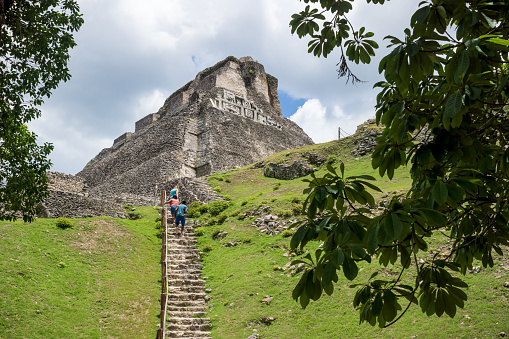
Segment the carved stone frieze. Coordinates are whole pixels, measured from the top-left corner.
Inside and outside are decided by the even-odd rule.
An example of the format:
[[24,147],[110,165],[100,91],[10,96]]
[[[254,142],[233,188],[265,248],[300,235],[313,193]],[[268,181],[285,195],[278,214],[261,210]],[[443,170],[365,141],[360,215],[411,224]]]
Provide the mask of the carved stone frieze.
[[246,97],[227,90],[224,90],[222,97],[217,97],[213,99],[210,99],[212,106],[223,111],[235,114],[265,125],[277,128],[281,130],[282,126],[269,117],[263,114],[263,110],[258,108],[253,101],[247,99]]

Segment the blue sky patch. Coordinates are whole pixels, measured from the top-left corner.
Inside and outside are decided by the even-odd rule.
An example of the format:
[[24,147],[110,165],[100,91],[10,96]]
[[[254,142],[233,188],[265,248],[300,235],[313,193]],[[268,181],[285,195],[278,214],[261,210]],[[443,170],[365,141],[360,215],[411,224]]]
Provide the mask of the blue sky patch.
[[288,118],[289,117],[295,113],[299,107],[303,106],[303,104],[309,99],[301,98],[294,98],[289,95],[283,91],[278,89],[278,93],[281,106],[282,110],[283,116]]

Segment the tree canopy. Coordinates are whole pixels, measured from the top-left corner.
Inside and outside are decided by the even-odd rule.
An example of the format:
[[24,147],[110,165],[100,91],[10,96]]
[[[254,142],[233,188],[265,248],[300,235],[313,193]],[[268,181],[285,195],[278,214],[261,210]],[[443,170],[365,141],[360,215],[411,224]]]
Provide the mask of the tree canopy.
[[70,79],[67,63],[69,59],[69,49],[76,45],[72,33],[78,30],[83,22],[77,2],[73,0],[0,0],[0,219],[15,219],[22,216],[25,221],[31,221],[37,211],[37,205],[46,199],[47,181],[46,172],[51,166],[48,156],[53,147],[49,143],[39,146],[36,141],[36,135],[28,130],[26,123],[40,116],[40,106],[61,81],[66,81]]
[[[341,274],[350,281],[357,278],[359,261],[371,262],[375,257],[382,266],[395,265],[400,272],[397,278],[385,279],[377,277],[376,271],[368,281],[352,285],[357,288],[353,304],[359,311],[360,321],[385,327],[397,321],[412,304],[418,305],[425,315],[454,316],[467,300],[466,284],[461,278],[472,266],[475,258],[483,267],[494,266],[493,253],[503,254],[509,239],[509,118],[508,114],[509,76],[509,4],[505,1],[470,0],[426,0],[418,5],[401,37],[386,36],[393,50],[381,60],[378,68],[385,80],[374,84],[380,91],[377,96],[376,122],[385,127],[372,154],[372,167],[392,179],[396,168],[407,165],[410,170],[412,184],[407,193],[396,196],[383,206],[382,214],[375,214],[365,205],[375,205],[370,190],[379,191],[371,176],[346,177],[343,163],[338,169],[329,166],[325,177],[310,179],[305,206],[307,217],[291,240],[291,247],[303,249],[312,239],[324,242],[315,253],[308,253],[300,262],[305,262],[308,268],[293,291],[293,298],[306,308],[310,300],[318,300],[324,291],[331,295]],[[317,0],[303,0],[309,4],[302,12],[293,15],[290,25],[300,38],[309,37],[309,53],[326,57],[336,49],[340,49],[339,76],[346,76],[354,82],[358,80],[349,68],[349,63],[369,63],[378,45],[373,39],[374,34],[361,27],[357,31],[346,17],[355,1]],[[417,260],[419,251],[428,251],[429,237],[438,231],[449,239],[448,248],[435,252],[431,259]],[[385,0],[365,0],[382,6]]]

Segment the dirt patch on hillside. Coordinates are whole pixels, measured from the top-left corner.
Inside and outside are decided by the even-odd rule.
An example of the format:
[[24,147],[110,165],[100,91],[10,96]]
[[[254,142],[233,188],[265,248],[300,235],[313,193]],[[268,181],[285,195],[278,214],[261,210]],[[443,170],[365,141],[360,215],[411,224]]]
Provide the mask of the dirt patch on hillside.
[[76,225],[80,231],[78,234],[79,238],[75,241],[71,242],[71,245],[87,252],[98,252],[110,251],[118,247],[118,242],[125,238],[132,236],[116,224],[116,221],[108,220],[91,220],[81,222]]

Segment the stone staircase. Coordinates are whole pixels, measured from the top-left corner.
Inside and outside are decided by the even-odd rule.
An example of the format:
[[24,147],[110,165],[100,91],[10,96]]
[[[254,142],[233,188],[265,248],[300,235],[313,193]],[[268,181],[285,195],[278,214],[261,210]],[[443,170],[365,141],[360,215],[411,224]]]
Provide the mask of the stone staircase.
[[171,179],[162,186],[162,189],[164,189],[168,192],[174,187],[178,185],[179,187],[179,196],[181,201],[185,200],[189,203],[194,201],[198,201],[201,203],[209,203],[213,201],[220,200],[224,200],[219,194],[215,192],[211,186],[202,178],[197,178],[183,177],[181,178]]
[[204,317],[206,313],[206,295],[204,291],[204,280],[200,279],[201,275],[201,262],[198,251],[193,227],[190,223],[186,225],[186,229],[182,235],[176,235],[174,226],[168,226],[167,242],[168,254],[167,260],[168,302],[166,329],[166,338],[210,338],[210,331],[211,327],[210,319]]

